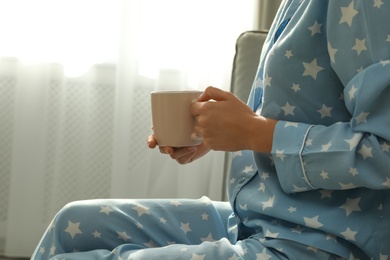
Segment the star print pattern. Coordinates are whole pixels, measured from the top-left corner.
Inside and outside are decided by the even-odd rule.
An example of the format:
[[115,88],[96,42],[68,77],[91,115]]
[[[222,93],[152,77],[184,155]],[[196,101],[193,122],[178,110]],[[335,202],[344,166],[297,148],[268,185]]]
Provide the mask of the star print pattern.
[[382,0],[340,0],[334,1],[284,0],[265,43],[258,70],[248,105],[259,114],[279,120],[276,126],[271,154],[240,151],[233,153],[231,171],[227,181],[229,202],[219,208],[207,198],[196,200],[185,199],[125,200],[96,201],[85,204],[78,202],[60,212],[47,230],[32,259],[85,259],[94,259],[107,254],[114,259],[263,259],[276,260],[287,256],[293,259],[389,259],[390,255],[390,211],[390,133],[389,129],[390,101],[390,3]]
[[[261,83],[263,78],[273,79],[266,86],[254,88],[248,104],[262,115],[279,120],[274,133],[274,142],[272,150],[273,162],[266,155],[254,153],[258,173],[246,176],[247,183],[230,183],[229,198],[239,206],[247,203],[247,208],[256,208],[255,212],[237,207],[237,213],[246,225],[254,229],[259,226],[249,224],[257,219],[256,212],[275,221],[274,225],[261,222],[261,229],[274,233],[280,233],[278,237],[298,241],[312,248],[325,250],[348,259],[380,259],[381,255],[390,257],[389,244],[384,241],[377,250],[373,243],[366,243],[373,234],[372,227],[390,230],[390,223],[378,224],[384,218],[383,199],[390,198],[390,145],[389,117],[390,111],[390,24],[385,13],[390,11],[390,3],[379,1],[342,0],[338,1],[302,1],[284,30],[275,41],[266,41],[262,56],[272,52],[272,59],[261,60],[256,81]],[[317,236],[322,231],[323,241],[313,244],[307,233],[317,229]],[[248,156],[233,159],[233,166],[238,168],[251,162]],[[280,12],[275,21],[280,24],[293,7],[295,1],[286,1],[291,9]],[[354,246],[347,249],[340,244],[341,240],[351,241]],[[372,28],[361,28],[372,21],[383,22]],[[255,205],[250,205],[247,199],[255,196],[253,191],[257,192]],[[269,179],[263,180],[260,176],[263,171],[269,172]],[[289,223],[283,221],[285,214],[280,209],[287,210]],[[357,224],[365,222],[370,223],[370,228],[364,228]],[[297,226],[303,227],[298,237],[296,232],[292,232]],[[240,174],[235,174],[238,170],[231,173],[231,178],[240,179]],[[381,238],[390,242],[390,231]],[[328,15],[318,15],[327,9]],[[264,207],[271,197],[273,202]]]

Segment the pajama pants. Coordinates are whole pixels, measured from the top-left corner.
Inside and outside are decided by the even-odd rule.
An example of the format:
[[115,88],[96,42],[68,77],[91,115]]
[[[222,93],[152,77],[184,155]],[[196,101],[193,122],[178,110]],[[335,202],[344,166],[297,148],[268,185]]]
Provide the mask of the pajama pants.
[[73,202],[65,206],[55,217],[42,238],[31,259],[35,260],[46,259],[63,259],[67,260],[80,259],[86,260],[91,259],[146,259],[150,260],[157,259],[161,260],[172,259],[188,260],[251,259],[336,259],[333,255],[323,252],[308,250],[306,246],[290,241],[283,241],[283,252],[279,252],[277,248],[267,246],[267,241],[261,233],[242,240],[236,241],[237,229],[228,227],[234,226],[235,217],[230,217],[232,210],[229,203],[212,201],[206,197],[196,200],[189,199],[171,200],[167,199],[141,200],[92,200]]

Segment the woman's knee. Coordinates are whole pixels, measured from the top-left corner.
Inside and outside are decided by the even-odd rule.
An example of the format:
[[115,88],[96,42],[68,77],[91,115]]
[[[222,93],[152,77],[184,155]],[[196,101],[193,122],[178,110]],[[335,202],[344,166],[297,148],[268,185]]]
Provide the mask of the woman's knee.
[[92,218],[92,215],[96,215],[93,213],[99,208],[92,201],[88,201],[84,200],[85,201],[76,201],[68,203],[64,207],[59,210],[53,220],[55,229],[63,229],[67,227],[71,223],[78,223]]

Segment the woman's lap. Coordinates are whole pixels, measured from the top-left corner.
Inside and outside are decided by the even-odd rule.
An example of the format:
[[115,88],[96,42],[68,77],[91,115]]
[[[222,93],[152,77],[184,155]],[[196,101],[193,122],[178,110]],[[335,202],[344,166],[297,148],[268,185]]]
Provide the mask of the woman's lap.
[[[276,248],[280,242],[285,249],[291,243],[291,253],[296,254],[301,251],[310,255],[310,251],[301,245],[286,241],[263,241],[261,235],[252,237],[236,243],[234,236],[227,231],[227,222],[232,211],[228,202],[213,202],[206,197],[197,200],[189,199],[171,200],[167,199],[103,200],[94,200],[73,202],[64,207],[56,216],[42,239],[33,256],[33,260],[46,259],[133,259],[264,259],[284,259],[285,252],[279,252]],[[318,253],[314,256],[318,257]]]

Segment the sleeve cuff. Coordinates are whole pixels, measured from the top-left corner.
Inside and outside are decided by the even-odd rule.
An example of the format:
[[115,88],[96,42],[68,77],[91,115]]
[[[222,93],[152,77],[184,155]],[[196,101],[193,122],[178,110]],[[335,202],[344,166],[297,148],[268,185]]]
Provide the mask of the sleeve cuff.
[[278,177],[283,190],[288,193],[304,192],[305,191],[316,189],[309,181],[305,172],[305,166],[302,158],[302,154],[305,144],[307,136],[312,126],[307,124],[283,121],[279,121],[275,127],[273,140],[272,153]]

